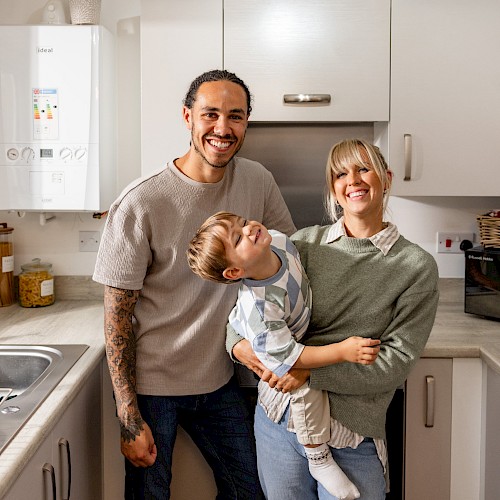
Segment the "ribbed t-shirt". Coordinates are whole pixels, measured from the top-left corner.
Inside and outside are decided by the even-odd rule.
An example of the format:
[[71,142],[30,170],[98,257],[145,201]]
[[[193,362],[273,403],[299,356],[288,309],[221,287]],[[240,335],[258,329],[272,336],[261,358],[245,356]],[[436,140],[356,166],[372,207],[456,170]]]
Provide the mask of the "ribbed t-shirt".
[[235,303],[238,285],[217,284],[201,279],[192,272],[187,263],[186,252],[189,242],[206,218],[220,210],[233,212],[247,219],[261,221],[265,226],[275,228],[290,236],[295,229],[288,210],[272,175],[260,163],[236,157],[226,167],[222,180],[216,183],[199,183],[182,174],[172,162],[162,169],[136,181],[126,188],[109,211],[102,237],[93,278],[97,282],[117,288],[141,291],[134,313],[133,326],[136,339],[137,393],[151,395],[185,395],[210,393],[227,383],[233,372],[233,365],[225,349],[225,334],[228,315]]

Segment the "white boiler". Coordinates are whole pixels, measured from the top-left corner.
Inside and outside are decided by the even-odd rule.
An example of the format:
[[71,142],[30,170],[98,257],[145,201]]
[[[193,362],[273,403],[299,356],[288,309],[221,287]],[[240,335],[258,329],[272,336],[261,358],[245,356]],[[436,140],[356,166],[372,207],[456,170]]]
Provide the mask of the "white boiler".
[[112,35],[102,26],[45,25],[39,26],[0,26],[0,210],[37,211],[105,211],[116,196],[116,174],[114,148],[114,108]]

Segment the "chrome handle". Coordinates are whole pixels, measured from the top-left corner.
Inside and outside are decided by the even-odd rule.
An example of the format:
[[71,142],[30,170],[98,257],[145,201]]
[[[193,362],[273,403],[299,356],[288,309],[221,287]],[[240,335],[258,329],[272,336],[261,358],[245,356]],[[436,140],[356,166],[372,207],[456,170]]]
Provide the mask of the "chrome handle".
[[435,405],[435,380],[433,376],[426,376],[426,400],[427,398],[426,407],[426,416],[425,427],[434,427]]
[[299,93],[301,94],[285,94],[283,97],[283,102],[290,104],[297,104],[320,103],[331,103],[331,94],[305,94]]
[[64,474],[64,467],[62,467],[61,480],[61,491],[64,492],[64,482],[65,476],[67,479],[67,485],[66,490],[67,494],[65,497],[63,492],[62,495],[62,500],[69,500],[71,493],[71,461],[70,446],[68,441],[64,438],[60,438],[58,442],[59,447],[60,459],[60,463],[64,465],[64,461],[62,455],[63,450],[67,451],[66,452],[66,469],[68,473]]
[[410,181],[412,172],[412,138],[411,134],[404,134],[404,158],[405,172],[404,181]]
[[[52,500],[56,500],[56,481],[54,468],[50,463],[45,463],[42,467],[43,474],[44,480],[44,494],[45,500],[50,500],[47,495],[47,487],[50,487],[52,494]],[[47,477],[49,478],[50,482],[47,486]]]

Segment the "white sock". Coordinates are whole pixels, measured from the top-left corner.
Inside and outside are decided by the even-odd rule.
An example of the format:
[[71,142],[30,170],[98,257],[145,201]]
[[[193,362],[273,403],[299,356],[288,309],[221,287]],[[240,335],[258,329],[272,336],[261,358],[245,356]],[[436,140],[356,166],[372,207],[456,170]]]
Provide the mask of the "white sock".
[[359,498],[360,494],[357,488],[349,479],[335,461],[327,444],[323,444],[318,447],[312,448],[305,447],[306,455],[308,459],[309,469],[312,476],[316,480],[332,495],[336,497],[340,500],[353,500]]

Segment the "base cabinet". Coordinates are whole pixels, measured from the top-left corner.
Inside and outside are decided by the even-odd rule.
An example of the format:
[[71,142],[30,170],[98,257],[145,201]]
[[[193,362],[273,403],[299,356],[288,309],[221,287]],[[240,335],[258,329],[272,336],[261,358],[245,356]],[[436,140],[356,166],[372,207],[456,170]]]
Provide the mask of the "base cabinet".
[[484,476],[485,500],[497,498],[500,494],[500,415],[500,375],[488,367],[487,372],[487,389],[485,429],[485,469]]
[[61,418],[55,425],[51,432],[19,475],[16,481],[4,497],[4,500],[18,500],[22,499],[39,500],[95,500],[101,498],[101,364],[90,376],[77,396],[70,404]]
[[407,380],[406,387],[405,434],[405,500],[445,500],[450,498],[451,458],[452,385],[453,359],[426,358],[419,361]]

